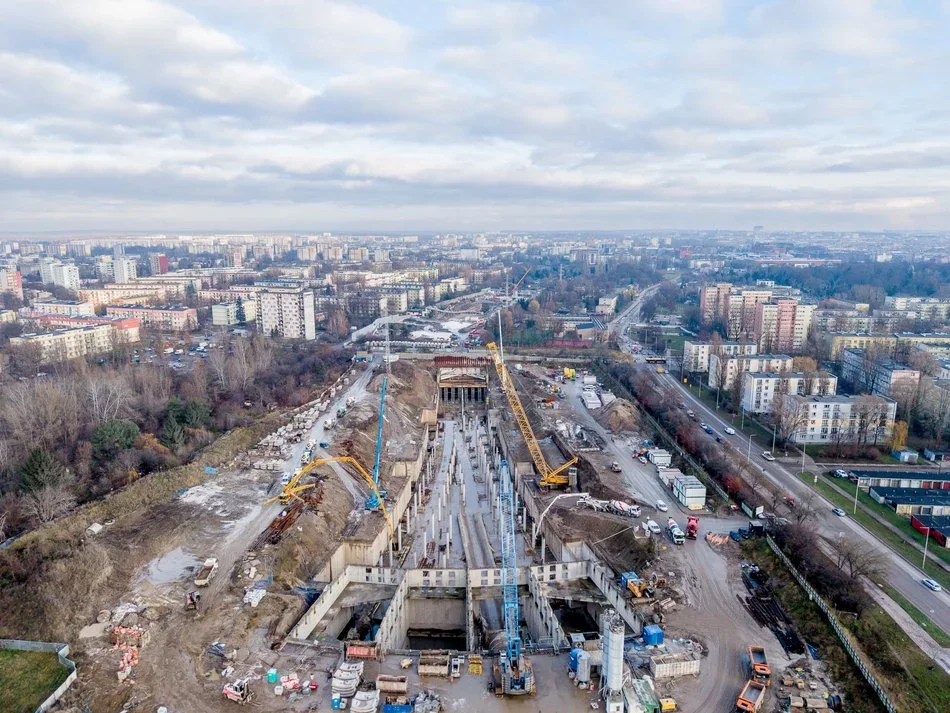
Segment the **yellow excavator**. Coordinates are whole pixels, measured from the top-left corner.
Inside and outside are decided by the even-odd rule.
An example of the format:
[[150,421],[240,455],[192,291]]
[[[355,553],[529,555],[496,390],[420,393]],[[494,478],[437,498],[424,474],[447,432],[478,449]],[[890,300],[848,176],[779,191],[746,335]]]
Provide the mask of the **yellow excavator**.
[[295,499],[303,501],[299,494],[316,486],[316,483],[301,484],[302,478],[315,469],[323,465],[331,463],[351,464],[367,482],[379,500],[382,512],[386,521],[390,537],[394,540],[394,528],[383,500],[372,477],[367,471],[355,458],[348,456],[338,456],[319,459],[312,461],[299,470],[282,489],[277,495],[267,500],[262,504],[266,505],[279,500],[284,505]]
[[530,453],[534,464],[541,477],[540,482],[541,487],[563,487],[568,485],[567,469],[573,466],[577,461],[576,456],[556,469],[552,469],[546,461],[531,426],[506,366],[496,344],[492,342],[486,345],[493,361],[502,387]]

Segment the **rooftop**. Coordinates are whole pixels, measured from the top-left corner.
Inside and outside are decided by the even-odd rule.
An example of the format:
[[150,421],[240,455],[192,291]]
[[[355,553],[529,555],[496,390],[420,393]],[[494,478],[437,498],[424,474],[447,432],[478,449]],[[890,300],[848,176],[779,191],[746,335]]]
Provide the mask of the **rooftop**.
[[943,505],[950,505],[950,491],[945,491],[934,489],[875,487],[870,490],[879,497],[883,498],[887,501],[896,504]]

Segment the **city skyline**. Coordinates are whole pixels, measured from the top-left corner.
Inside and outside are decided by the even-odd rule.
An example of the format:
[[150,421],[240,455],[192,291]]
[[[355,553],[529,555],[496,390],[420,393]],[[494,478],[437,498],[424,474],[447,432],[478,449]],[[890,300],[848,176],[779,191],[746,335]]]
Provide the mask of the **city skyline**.
[[950,2],[687,2],[438,3],[423,10],[389,3],[302,2],[93,0],[81,4],[49,0],[23,5],[1,0],[5,21],[0,31],[0,94],[7,110],[0,126],[0,223],[5,231],[295,230],[314,226],[343,231],[645,229],[746,229],[758,223],[777,230],[944,230],[950,228],[948,101],[938,81],[948,53],[941,42],[950,24]]

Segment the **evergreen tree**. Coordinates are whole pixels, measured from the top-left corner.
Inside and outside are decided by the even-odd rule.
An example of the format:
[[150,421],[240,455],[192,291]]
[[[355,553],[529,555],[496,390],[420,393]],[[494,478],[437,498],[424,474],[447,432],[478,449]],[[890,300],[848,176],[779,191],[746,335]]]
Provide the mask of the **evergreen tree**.
[[238,323],[242,324],[246,323],[246,315],[244,306],[243,299],[239,297],[236,304],[236,318]]
[[108,459],[114,457],[118,452],[132,447],[140,432],[136,424],[127,420],[114,419],[106,421],[99,425],[93,433],[91,439],[96,457],[100,459]]
[[173,450],[180,448],[185,444],[186,436],[184,429],[180,423],[173,417],[168,417],[165,422],[162,435],[162,441],[164,445]]
[[33,449],[21,469],[21,485],[26,492],[35,492],[47,487],[55,487],[61,483],[66,473],[65,468],[54,456],[44,449]]

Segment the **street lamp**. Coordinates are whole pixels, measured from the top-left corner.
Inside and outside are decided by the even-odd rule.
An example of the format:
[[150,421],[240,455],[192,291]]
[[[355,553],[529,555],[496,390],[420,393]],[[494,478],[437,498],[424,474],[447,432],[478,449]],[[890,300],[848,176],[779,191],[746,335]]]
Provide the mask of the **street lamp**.
[[773,436],[772,443],[771,452],[774,456],[775,447],[776,433],[776,427],[774,423],[772,425]]
[[860,480],[860,476],[856,474],[855,479],[855,491],[853,511],[853,515],[856,514],[857,505],[858,501],[858,496]]
[[749,435],[749,439],[747,455],[747,466],[751,466],[751,455],[752,439],[752,435],[751,432]]

